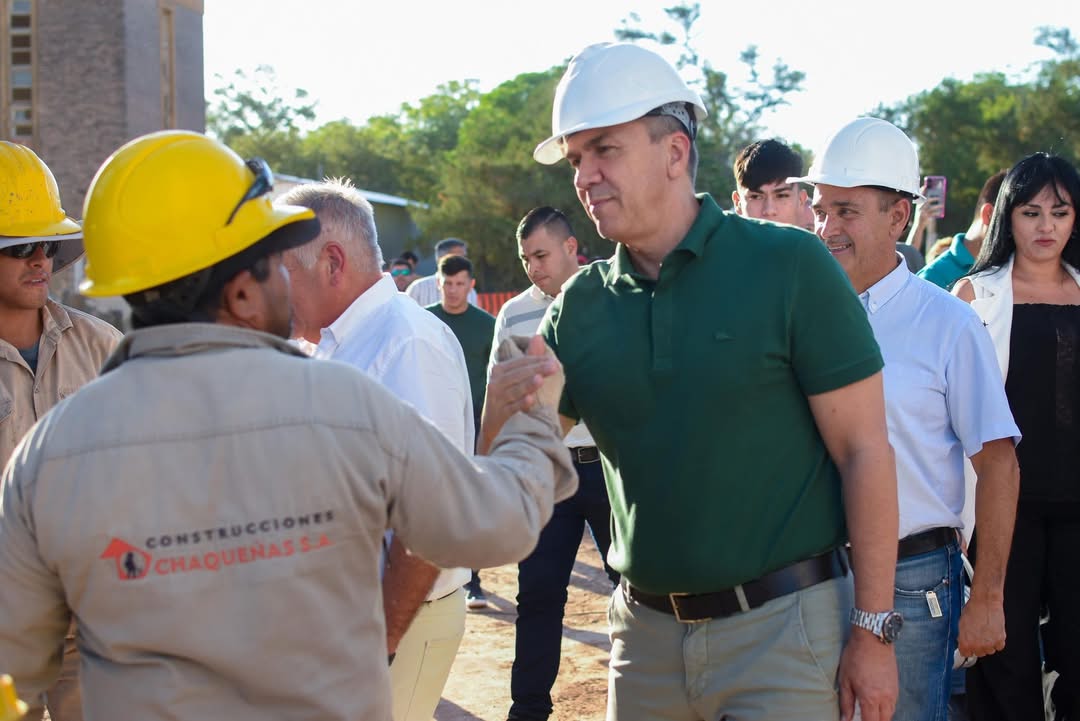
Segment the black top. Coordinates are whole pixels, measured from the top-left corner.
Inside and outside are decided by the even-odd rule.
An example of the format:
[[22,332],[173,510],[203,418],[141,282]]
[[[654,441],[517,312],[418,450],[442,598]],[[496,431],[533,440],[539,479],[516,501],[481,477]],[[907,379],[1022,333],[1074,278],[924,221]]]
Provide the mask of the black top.
[[1014,308],[1011,332],[1009,368],[1005,388],[1015,420],[1023,436],[1017,450],[1020,473],[1020,499],[1027,502],[1080,504],[1080,351],[1080,305],[1016,304]]

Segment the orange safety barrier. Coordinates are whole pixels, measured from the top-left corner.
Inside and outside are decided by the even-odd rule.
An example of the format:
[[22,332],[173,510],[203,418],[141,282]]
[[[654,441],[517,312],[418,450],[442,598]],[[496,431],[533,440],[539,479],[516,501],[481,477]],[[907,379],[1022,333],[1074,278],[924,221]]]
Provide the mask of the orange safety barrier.
[[476,294],[478,295],[478,306],[492,315],[496,315],[504,303],[519,293],[521,291],[507,291],[503,292],[485,292]]

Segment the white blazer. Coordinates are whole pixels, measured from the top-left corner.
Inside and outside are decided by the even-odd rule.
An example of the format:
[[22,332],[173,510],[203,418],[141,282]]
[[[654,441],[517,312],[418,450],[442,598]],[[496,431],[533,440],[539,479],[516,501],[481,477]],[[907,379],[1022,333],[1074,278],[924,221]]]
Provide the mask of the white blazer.
[[[1006,379],[1008,370],[1013,310],[1012,270],[1015,255],[1011,255],[1004,265],[988,269],[970,277],[975,297],[971,303],[972,307],[980,317],[990,333],[998,359],[1003,381]],[[1064,262],[1061,263],[1076,283],[1080,287],[1080,271]]]
[[[1014,306],[1013,297],[1012,272],[1015,254],[1012,254],[1005,264],[982,271],[969,277],[975,296],[971,306],[981,318],[991,337],[996,353],[1003,381],[1007,379],[1011,337],[1011,326]],[[976,474],[969,460],[965,458],[965,478],[966,484],[965,507],[961,514],[965,526],[963,533],[969,542],[974,525],[974,499],[976,483]],[[1062,265],[1080,287],[1080,271],[1063,261]]]

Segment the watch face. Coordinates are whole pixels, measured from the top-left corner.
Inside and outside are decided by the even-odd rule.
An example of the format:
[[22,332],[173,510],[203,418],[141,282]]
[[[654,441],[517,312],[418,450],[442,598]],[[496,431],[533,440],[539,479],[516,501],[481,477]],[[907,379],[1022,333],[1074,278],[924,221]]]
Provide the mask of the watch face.
[[903,625],[903,618],[901,614],[893,612],[884,619],[882,627],[882,639],[887,643],[891,643],[896,640]]

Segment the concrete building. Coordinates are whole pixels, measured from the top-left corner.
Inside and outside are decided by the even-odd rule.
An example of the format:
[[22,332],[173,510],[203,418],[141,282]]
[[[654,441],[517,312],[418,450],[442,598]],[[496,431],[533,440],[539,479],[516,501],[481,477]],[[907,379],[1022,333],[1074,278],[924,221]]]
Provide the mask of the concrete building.
[[[0,0],[0,137],[31,146],[52,169],[57,178],[66,212],[80,218],[84,196],[95,172],[111,152],[130,139],[149,132],[169,128],[181,128],[204,132],[205,118],[202,17],[204,0]],[[69,290],[75,279],[68,270],[54,280],[54,294],[77,304]]]

